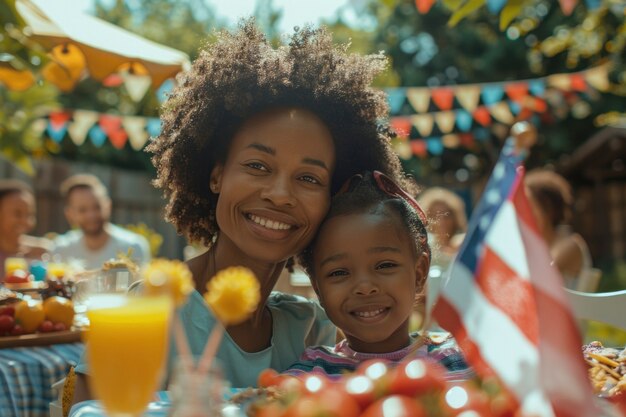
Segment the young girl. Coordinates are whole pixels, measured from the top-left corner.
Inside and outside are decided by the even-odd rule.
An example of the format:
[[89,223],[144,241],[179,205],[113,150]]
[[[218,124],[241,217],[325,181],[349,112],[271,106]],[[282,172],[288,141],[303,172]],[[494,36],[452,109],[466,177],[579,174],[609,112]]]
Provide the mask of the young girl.
[[336,374],[354,370],[360,362],[370,359],[382,359],[397,362],[409,355],[430,357],[455,373],[455,379],[470,375],[466,363],[450,335],[436,342],[431,338],[417,334],[409,334],[409,320],[417,295],[421,294],[429,269],[430,249],[428,244],[424,213],[412,197],[382,173],[375,171],[353,177],[332,201],[331,208],[312,244],[302,253],[301,262],[311,277],[312,284],[330,320],[345,334],[346,338],[333,347],[321,346],[306,349],[299,362],[295,363],[288,372],[297,374],[302,371],[321,370],[328,374]]
[[35,227],[36,215],[35,199],[32,189],[25,183],[19,180],[9,179],[0,181],[0,283],[4,280],[5,275],[4,266],[7,257],[21,257],[29,259],[39,259],[52,248],[52,243],[47,239],[26,235]]
[[[386,61],[381,55],[362,56],[346,53],[347,46],[336,46],[327,30],[306,28],[297,31],[286,45],[274,48],[252,21],[244,21],[235,32],[219,32],[216,41],[203,50],[191,69],[179,77],[179,83],[164,105],[162,114],[163,128],[148,148],[157,172],[156,185],[163,190],[168,202],[165,211],[166,218],[191,241],[204,243],[210,249],[188,262],[197,288],[180,312],[193,354],[200,355],[217,320],[201,298],[207,283],[219,270],[239,264],[253,270],[261,285],[261,301],[249,321],[228,328],[217,355],[226,376],[233,387],[255,386],[259,372],[269,367],[282,372],[298,359],[307,346],[331,343],[335,338],[335,329],[318,304],[303,298],[271,292],[287,261],[307,246],[327,212],[331,197],[349,177],[361,171],[378,169],[395,178],[401,179],[401,166],[389,143],[388,125],[380,123],[389,111],[384,93],[371,87],[372,79],[385,67]],[[78,366],[75,402],[88,398],[85,363]]]

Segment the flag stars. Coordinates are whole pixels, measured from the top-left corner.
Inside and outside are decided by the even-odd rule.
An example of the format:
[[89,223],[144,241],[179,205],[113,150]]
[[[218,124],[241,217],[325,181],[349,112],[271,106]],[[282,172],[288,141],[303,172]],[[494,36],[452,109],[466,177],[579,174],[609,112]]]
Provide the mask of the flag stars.
[[486,196],[486,200],[489,204],[494,205],[498,204],[501,200],[500,193],[495,189],[491,189],[487,192]]
[[498,180],[503,178],[505,173],[505,168],[503,163],[502,162],[498,162],[494,168],[492,175],[492,176],[494,180]]
[[486,231],[491,221],[490,215],[486,214],[482,216],[482,217],[480,220],[479,226],[482,231]]

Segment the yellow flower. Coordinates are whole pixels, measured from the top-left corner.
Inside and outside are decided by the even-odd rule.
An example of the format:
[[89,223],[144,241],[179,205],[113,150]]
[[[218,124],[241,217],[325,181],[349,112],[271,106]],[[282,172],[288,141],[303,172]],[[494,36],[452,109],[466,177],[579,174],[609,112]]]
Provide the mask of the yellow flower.
[[256,308],[260,300],[260,286],[252,271],[243,267],[229,267],[219,272],[211,279],[207,285],[207,292],[204,296],[207,303],[217,317],[225,326],[237,324],[246,320]]
[[189,294],[193,291],[194,287],[191,273],[186,264],[177,260],[154,259],[146,266],[142,272],[144,283],[144,290],[146,295],[152,295],[169,294],[177,308],[184,304]]

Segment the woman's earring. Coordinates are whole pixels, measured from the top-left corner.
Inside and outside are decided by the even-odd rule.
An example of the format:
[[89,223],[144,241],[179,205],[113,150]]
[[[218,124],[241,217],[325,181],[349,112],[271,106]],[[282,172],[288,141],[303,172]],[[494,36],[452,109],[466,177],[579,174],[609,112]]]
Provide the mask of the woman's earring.
[[216,183],[211,183],[210,186],[211,191],[216,194],[217,194],[219,190],[218,189],[218,184]]

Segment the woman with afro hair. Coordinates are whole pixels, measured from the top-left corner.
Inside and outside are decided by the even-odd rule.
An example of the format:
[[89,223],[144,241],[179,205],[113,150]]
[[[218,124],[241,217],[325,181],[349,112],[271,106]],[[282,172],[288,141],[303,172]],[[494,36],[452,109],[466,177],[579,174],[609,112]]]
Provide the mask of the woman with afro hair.
[[[181,312],[193,354],[201,353],[216,319],[201,299],[207,283],[219,271],[234,264],[253,270],[261,285],[261,302],[252,317],[242,324],[229,327],[217,355],[227,378],[233,387],[255,386],[260,371],[269,367],[282,372],[300,356],[306,346],[334,343],[337,331],[317,303],[297,296],[271,292],[284,266],[311,241],[328,210],[331,197],[347,179],[357,172],[379,170],[406,187],[400,164],[390,145],[391,132],[386,122],[388,108],[385,93],[370,86],[374,78],[388,63],[382,54],[362,56],[346,52],[348,45],[334,45],[327,29],[297,28],[287,44],[274,48],[251,19],[240,22],[238,30],[218,32],[216,41],[203,50],[189,71],[178,76],[178,84],[162,107],[162,131],[147,148],[157,171],[156,186],[163,190],[168,201],[165,211],[166,219],[191,241],[204,244],[209,250],[188,262],[194,278],[196,289]],[[83,377],[74,399],[84,399],[88,395]]]

